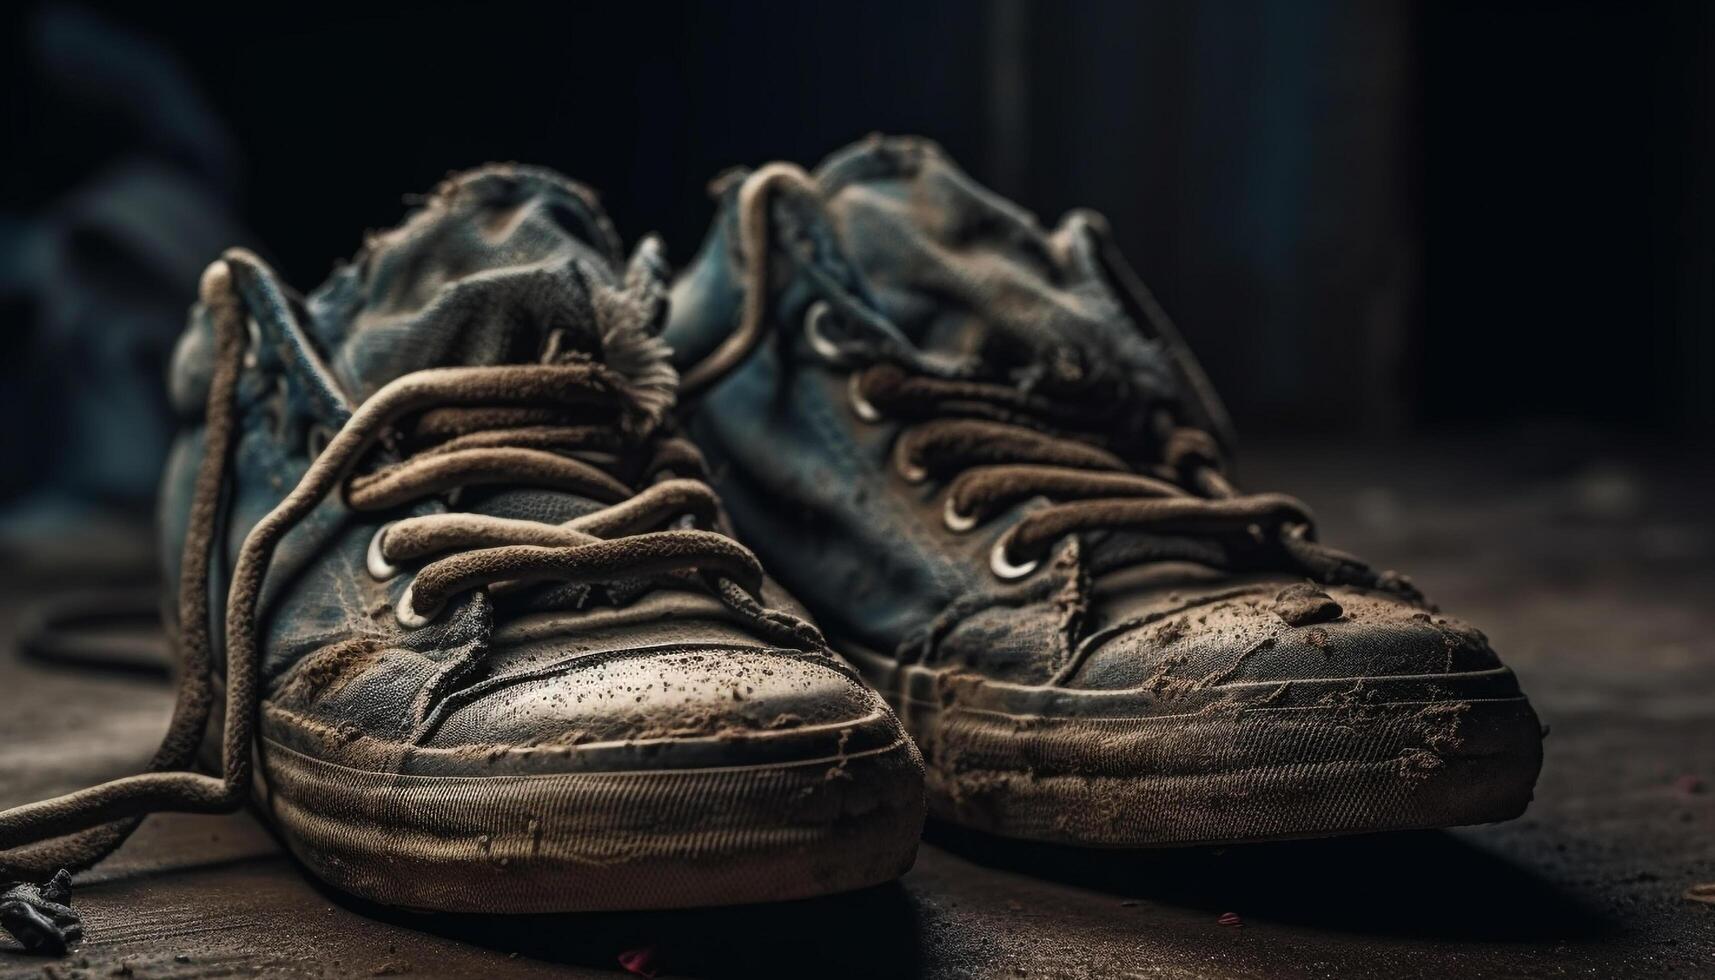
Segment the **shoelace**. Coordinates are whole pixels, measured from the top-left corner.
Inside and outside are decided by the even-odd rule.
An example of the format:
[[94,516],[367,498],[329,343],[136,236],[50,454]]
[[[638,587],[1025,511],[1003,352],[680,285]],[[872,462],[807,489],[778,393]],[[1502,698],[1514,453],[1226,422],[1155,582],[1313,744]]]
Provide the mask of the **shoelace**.
[[[1164,534],[1225,535],[1253,545],[1263,556],[1286,560],[1294,569],[1329,583],[1395,587],[1352,557],[1314,541],[1314,518],[1302,501],[1281,493],[1241,494],[1226,478],[1215,440],[1203,430],[1176,425],[1165,408],[1153,412],[1153,438],[1162,460],[1144,473],[1104,443],[1100,416],[998,383],[913,376],[892,363],[855,370],[850,376],[849,394],[855,416],[875,424],[889,417],[906,421],[893,445],[893,464],[906,483],[946,482],[943,525],[953,533],[965,533],[1024,501],[1043,497],[1048,502],[1026,513],[994,542],[989,566],[997,578],[1014,581],[1034,573],[1052,544],[1072,533],[1115,530]],[[1278,555],[1266,556],[1268,543],[1279,544]]]
[[[949,530],[959,534],[1030,498],[1047,497],[1050,504],[1030,511],[998,539],[991,553],[991,571],[1005,581],[1034,573],[1051,543],[1076,532],[1120,530],[1244,535],[1272,549],[1282,564],[1326,584],[1345,584],[1392,591],[1414,601],[1423,598],[1407,579],[1316,541],[1310,509],[1287,494],[1241,494],[1225,476],[1221,446],[1232,442],[1226,413],[1183,339],[1124,261],[1099,215],[1083,218],[1116,285],[1136,300],[1210,429],[1180,423],[1166,406],[1151,413],[1160,463],[1146,474],[1104,444],[1101,417],[1014,386],[935,373],[892,325],[802,263],[825,297],[808,308],[803,327],[809,346],[829,364],[851,366],[849,395],[857,417],[873,424],[891,415],[906,421],[894,444],[894,466],[906,481],[950,480],[942,519]],[[680,402],[689,402],[741,366],[775,329],[773,281],[778,253],[790,263],[800,259],[777,241],[770,207],[779,196],[820,197],[815,179],[791,164],[771,164],[746,177],[737,201],[739,246],[744,258],[743,302],[737,325],[712,352],[682,373]],[[887,344],[889,354],[852,366],[850,352],[828,338],[822,326],[835,310],[863,321]]]
[[[207,398],[205,454],[196,473],[181,567],[177,644],[183,672],[170,725],[146,772],[0,812],[0,848],[7,877],[37,877],[57,868],[79,870],[96,863],[121,844],[145,814],[162,811],[221,812],[237,808],[250,790],[254,729],[259,703],[259,597],[271,556],[281,537],[342,486],[349,506],[360,511],[381,510],[480,482],[570,489],[609,505],[561,526],[472,514],[440,513],[408,518],[383,527],[370,545],[369,570],[383,580],[399,573],[398,563],[440,555],[420,569],[398,605],[397,616],[406,627],[424,626],[456,594],[483,587],[502,593],[544,579],[587,584],[658,576],[703,578],[721,600],[787,647],[821,649],[815,628],[756,600],[763,573],[753,554],[725,535],[693,526],[644,532],[673,518],[709,525],[717,512],[714,495],[702,481],[672,474],[701,472],[700,455],[685,441],[623,426],[565,425],[567,412],[613,406],[619,396],[612,378],[599,364],[582,363],[429,369],[395,379],[361,404],[315,458],[297,486],[247,534],[234,569],[226,606],[226,698],[220,776],[190,771],[213,705],[209,616],[211,550],[235,437],[237,389],[249,337],[244,302],[232,276],[244,266],[233,254],[205,275],[201,293],[214,329],[214,366]],[[421,413],[411,435],[432,445],[369,474],[351,474],[403,418]],[[622,454],[652,448],[641,477],[656,480],[639,492],[602,466],[563,453]]]
[[[469,513],[436,513],[384,524],[372,539],[366,564],[373,577],[385,581],[401,573],[399,563],[447,554],[419,569],[402,595],[395,614],[405,627],[427,626],[452,595],[480,587],[499,597],[545,579],[577,584],[612,580],[619,576],[679,575],[693,570],[720,574],[752,594],[760,587],[761,567],[747,549],[721,534],[688,528],[648,532],[673,517],[712,527],[719,509],[713,491],[701,480],[670,476],[674,471],[702,471],[701,455],[681,438],[658,439],[640,475],[641,491],[597,464],[565,453],[597,453],[622,470],[628,441],[619,427],[608,425],[528,425],[512,429],[503,423],[540,419],[530,408],[507,413],[485,403],[529,399],[536,376],[560,399],[603,393],[603,370],[591,364],[452,369],[449,377],[420,377],[436,395],[436,407],[412,433],[435,444],[396,463],[347,481],[345,500],[356,511],[380,511],[477,485],[532,486],[570,491],[607,504],[603,509],[559,525]],[[476,378],[482,409],[451,406]]]

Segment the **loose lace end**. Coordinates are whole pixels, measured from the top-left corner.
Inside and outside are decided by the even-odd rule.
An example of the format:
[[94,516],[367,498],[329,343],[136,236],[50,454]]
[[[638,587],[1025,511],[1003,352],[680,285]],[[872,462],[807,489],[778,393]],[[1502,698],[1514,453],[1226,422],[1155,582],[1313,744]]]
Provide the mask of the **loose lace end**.
[[63,955],[72,946],[81,941],[83,935],[81,917],[70,907],[71,893],[71,873],[63,868],[48,881],[39,885],[23,882],[8,884],[0,894],[0,926],[18,942],[26,952],[48,955]]

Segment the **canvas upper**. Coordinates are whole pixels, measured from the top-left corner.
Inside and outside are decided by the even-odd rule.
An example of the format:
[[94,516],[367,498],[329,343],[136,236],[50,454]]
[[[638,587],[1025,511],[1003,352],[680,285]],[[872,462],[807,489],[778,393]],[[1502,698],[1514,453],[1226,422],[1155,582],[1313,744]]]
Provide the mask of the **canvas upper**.
[[[764,602],[753,609],[726,600],[712,583],[631,574],[612,582],[542,581],[510,590],[463,588],[425,623],[410,626],[399,617],[401,597],[432,553],[380,577],[371,572],[378,531],[402,518],[453,513],[555,525],[612,507],[616,497],[550,477],[534,480],[478,472],[435,492],[384,506],[353,507],[350,486],[319,504],[282,538],[267,568],[260,603],[264,726],[274,737],[305,751],[409,771],[465,771],[481,749],[480,772],[551,769],[575,763],[540,748],[810,726],[872,715],[877,702],[821,649],[817,633],[772,584],[759,583]],[[495,427],[566,424],[650,433],[620,449],[596,445],[569,453],[594,461],[629,491],[670,476],[693,477],[700,462],[682,457],[662,472],[645,472],[649,454],[671,440],[674,373],[656,336],[664,317],[664,268],[653,240],[644,242],[626,266],[619,241],[588,191],[545,170],[495,165],[450,178],[400,228],[371,236],[360,253],[311,294],[299,298],[253,256],[230,255],[249,315],[251,341],[237,393],[237,441],[213,570],[215,596],[223,596],[247,533],[297,485],[314,459],[361,405],[397,378],[435,368],[556,363],[599,365],[614,391],[560,420],[546,405]],[[204,437],[203,414],[213,360],[210,313],[200,305],[174,359],[171,388],[185,425],[162,483],[160,523],[166,580],[175,583]],[[363,463],[351,481],[445,445],[432,407],[410,414]],[[682,762],[699,765],[719,748],[685,742]],[[720,515],[706,514],[702,526],[718,532]]]
[[924,754],[930,812],[993,834],[1090,846],[1216,843],[1454,825],[1515,817],[1527,805],[1541,761],[1541,729],[1533,711],[1480,632],[1439,612],[1405,579],[1318,542],[1310,509],[1287,495],[1243,491],[1228,474],[1234,439],[1223,408],[1179,333],[1124,262],[1099,216],[1076,212],[1053,229],[977,184],[927,140],[874,137],[833,155],[812,174],[780,162],[724,178],[714,230],[674,288],[669,328],[697,441],[709,457],[736,525],[900,715]]

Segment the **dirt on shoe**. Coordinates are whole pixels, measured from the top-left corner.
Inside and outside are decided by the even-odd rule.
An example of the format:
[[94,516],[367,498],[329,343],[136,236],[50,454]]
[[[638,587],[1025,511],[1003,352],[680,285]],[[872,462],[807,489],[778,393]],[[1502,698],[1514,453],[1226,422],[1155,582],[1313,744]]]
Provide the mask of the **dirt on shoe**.
[[[731,535],[701,455],[674,427],[677,376],[659,333],[666,319],[666,267],[652,238],[628,259],[590,192],[546,170],[496,165],[450,178],[400,228],[378,235],[307,297],[293,292],[254,254],[232,250],[210,268],[174,361],[170,391],[184,425],[163,480],[160,515],[166,582],[177,584],[169,628],[185,670],[173,727],[149,773],[0,815],[0,844],[8,873],[93,864],[150,810],[230,810],[252,794],[293,852],[327,883],[375,901],[421,909],[497,913],[663,908],[780,900],[860,888],[895,878],[912,864],[924,811],[922,760],[897,719]],[[188,772],[200,750],[218,776]]]
[[1528,702],[1480,632],[1438,612],[1406,579],[1319,543],[1308,507],[1287,495],[1240,491],[1229,476],[1234,441],[1224,408],[1175,328],[1119,255],[1100,216],[1078,211],[1048,232],[1030,214],[976,184],[926,140],[876,137],[834,155],[812,175],[784,163],[732,174],[716,188],[722,208],[702,252],[675,285],[669,330],[688,397],[700,402],[691,431],[712,462],[738,529],[901,715],[926,756],[932,812],[983,830],[1032,839],[1115,846],[1222,842],[1445,826],[1514,818],[1527,806],[1541,762],[1541,728]]

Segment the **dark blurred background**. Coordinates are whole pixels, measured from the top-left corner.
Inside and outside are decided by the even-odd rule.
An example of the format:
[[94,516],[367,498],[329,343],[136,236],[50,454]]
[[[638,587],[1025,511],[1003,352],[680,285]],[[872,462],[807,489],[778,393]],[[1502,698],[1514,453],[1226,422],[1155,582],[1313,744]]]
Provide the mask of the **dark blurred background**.
[[[598,188],[626,238],[659,231],[677,262],[691,258],[712,212],[705,185],[724,168],[782,158],[809,164],[873,130],[933,136],[974,175],[1052,222],[1074,205],[1105,211],[1138,270],[1178,321],[1231,407],[1243,435],[1240,476],[1248,488],[1297,493],[1316,507],[1326,539],[1413,579],[1492,638],[1553,730],[1535,804],[1523,820],[1451,833],[1144,856],[1001,848],[940,829],[902,886],[765,911],[766,929],[747,935],[744,908],[501,924],[388,913],[312,888],[249,817],[157,816],[76,899],[98,939],[70,975],[338,974],[399,972],[484,976],[568,966],[612,969],[621,950],[655,949],[674,975],[912,976],[1707,975],[1715,956],[1715,919],[1686,889],[1715,876],[1715,384],[1715,4],[1433,0],[990,0],[678,3],[140,3],[0,2],[0,339],[0,693],[0,803],[10,805],[132,771],[168,713],[160,638],[146,614],[159,600],[147,519],[168,437],[164,365],[203,266],[234,242],[256,248],[303,290],[450,171],[495,159],[549,164]],[[104,629],[80,647],[41,642],[94,614]],[[37,969],[0,948],[0,975]],[[132,670],[104,678],[65,664]]]
[[0,191],[0,311],[4,324],[0,491],[26,512],[63,510],[68,494],[117,503],[147,501],[163,440],[162,365],[201,267],[230,241],[255,246],[304,290],[449,170],[496,159],[550,164],[598,188],[626,238],[658,230],[679,262],[693,254],[712,211],[705,184],[723,168],[781,158],[808,163],[873,130],[931,135],[977,177],[1050,220],[1080,204],[1108,214],[1136,266],[1190,337],[1245,432],[1404,436],[1454,429],[1593,431],[1605,438],[1697,447],[1715,430],[1715,236],[1711,51],[1715,12],[1710,4],[1259,0],[1255,2],[979,2],[489,3],[225,5],[12,3],[5,11],[4,99],[8,134]]

